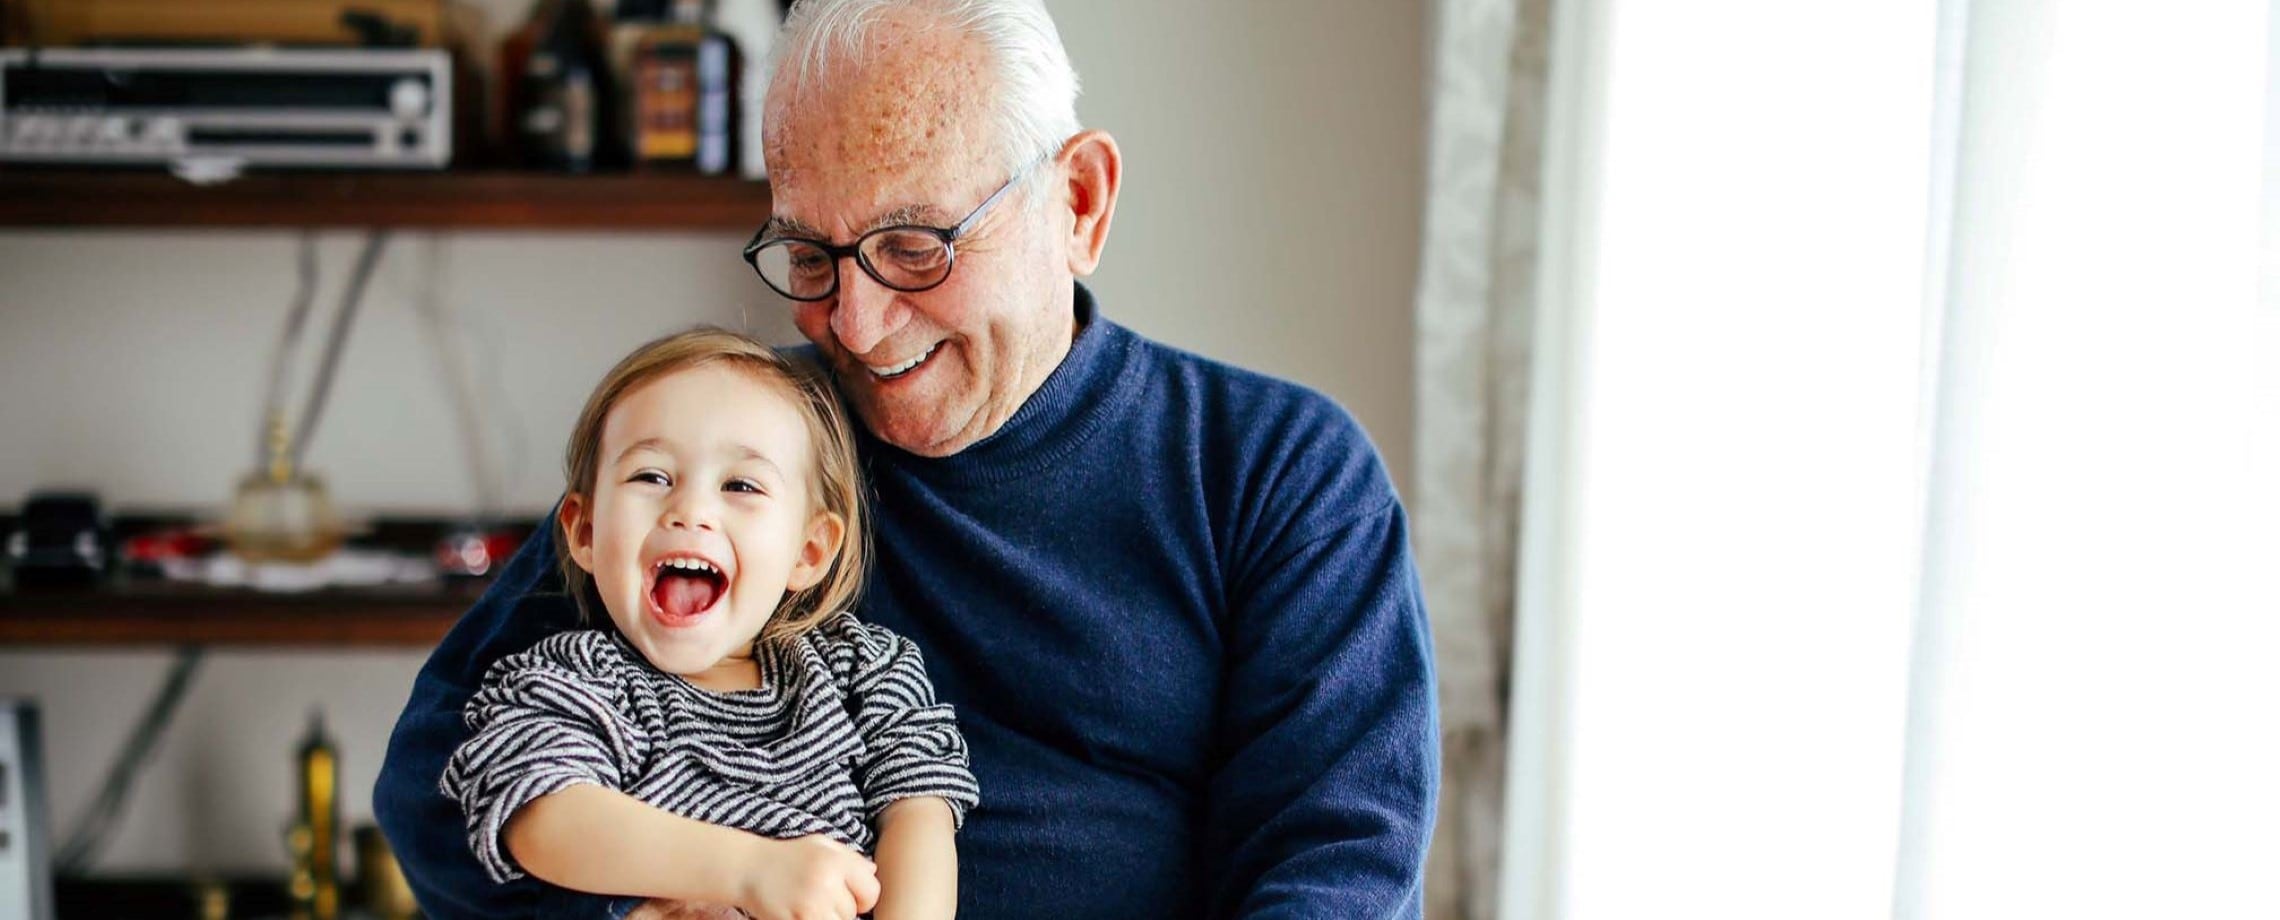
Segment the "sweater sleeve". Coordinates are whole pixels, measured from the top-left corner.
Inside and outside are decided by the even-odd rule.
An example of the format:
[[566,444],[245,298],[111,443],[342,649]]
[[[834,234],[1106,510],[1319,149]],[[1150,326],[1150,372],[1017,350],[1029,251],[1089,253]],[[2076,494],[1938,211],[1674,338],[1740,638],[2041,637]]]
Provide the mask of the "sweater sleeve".
[[1284,480],[1281,525],[1230,582],[1223,705],[1215,743],[1223,758],[1209,782],[1204,844],[1205,864],[1216,868],[1209,916],[1253,918],[1415,918],[1422,915],[1423,861],[1432,830],[1439,775],[1438,727],[1427,625],[1402,511],[1365,441],[1341,470]]
[[443,793],[439,780],[452,753],[471,735],[462,712],[487,669],[501,657],[528,649],[542,637],[578,626],[579,616],[554,572],[555,546],[552,527],[542,524],[503,568],[473,607],[461,618],[423,665],[391,736],[374,791],[373,809],[426,917],[436,920],[539,916],[605,920],[623,916],[642,901],[572,892],[528,877],[504,885],[492,880],[469,847],[461,803]]
[[950,705],[937,703],[918,648],[909,639],[842,614],[825,627],[845,649],[845,679],[850,711],[865,750],[855,767],[855,781],[864,798],[866,817],[875,822],[882,810],[897,800],[918,796],[939,796],[949,803],[955,823],[961,827],[966,813],[979,802],[978,785],[970,769],[969,753]]
[[619,661],[605,633],[582,631],[551,636],[529,651],[499,660],[464,710],[471,736],[454,752],[439,783],[444,794],[459,802],[465,814],[469,846],[493,881],[508,882],[525,876],[504,845],[503,832],[508,819],[531,801],[580,783],[623,790],[629,768],[641,762],[647,743],[640,729],[613,700]]

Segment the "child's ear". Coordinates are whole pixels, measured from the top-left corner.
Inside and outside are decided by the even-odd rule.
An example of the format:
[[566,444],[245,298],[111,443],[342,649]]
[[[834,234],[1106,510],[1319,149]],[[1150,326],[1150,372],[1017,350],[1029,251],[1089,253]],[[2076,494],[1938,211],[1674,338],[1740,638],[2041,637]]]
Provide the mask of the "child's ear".
[[590,516],[590,507],[586,497],[574,492],[566,494],[558,507],[557,516],[563,542],[578,566],[590,573],[593,569],[593,529]]
[[828,573],[840,550],[846,536],[845,522],[838,514],[827,511],[821,511],[812,516],[807,528],[806,537],[787,581],[787,590],[794,591],[804,590],[815,585]]

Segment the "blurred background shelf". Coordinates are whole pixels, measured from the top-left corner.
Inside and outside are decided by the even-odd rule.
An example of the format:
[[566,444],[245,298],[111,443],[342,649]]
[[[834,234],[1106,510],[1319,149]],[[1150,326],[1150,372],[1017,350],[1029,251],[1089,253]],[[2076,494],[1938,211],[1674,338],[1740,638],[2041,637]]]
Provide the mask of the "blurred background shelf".
[[86,588],[16,589],[0,587],[0,650],[45,646],[152,647],[199,645],[270,647],[316,647],[423,648],[434,646],[481,594],[483,582],[331,589],[291,594],[137,580]]
[[[385,583],[346,584],[301,591],[260,590],[236,582],[217,584],[161,576],[147,567],[116,566],[91,585],[28,585],[0,566],[0,652],[56,647],[160,647],[183,646],[421,649],[433,647],[491,583],[490,577],[454,575]],[[358,522],[348,544],[358,552],[420,558],[431,553],[443,535],[462,531],[465,519],[421,516],[380,516]],[[180,511],[142,509],[112,516],[113,532],[123,542],[140,535],[176,532],[201,520],[195,514]],[[500,525],[492,531],[517,543],[528,533],[520,525]],[[14,532],[22,523],[12,515],[0,514],[0,534]],[[503,542],[496,549],[509,554],[513,544]]]
[[381,227],[417,229],[484,229],[670,231],[754,231],[769,217],[771,201],[768,183],[682,173],[566,174],[507,172],[445,172],[437,173],[321,172],[253,173],[216,186],[196,186],[167,174],[154,172],[0,168],[0,227],[93,228],[238,227],[242,228]]

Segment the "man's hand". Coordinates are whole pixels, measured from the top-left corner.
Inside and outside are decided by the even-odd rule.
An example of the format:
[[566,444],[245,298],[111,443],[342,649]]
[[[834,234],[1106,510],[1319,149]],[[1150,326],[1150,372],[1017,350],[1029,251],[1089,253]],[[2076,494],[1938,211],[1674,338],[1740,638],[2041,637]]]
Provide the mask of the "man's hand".
[[744,874],[736,904],[755,920],[851,920],[875,907],[880,891],[875,864],[847,846],[824,836],[807,836],[786,841],[754,837],[756,855],[750,860],[751,872]]
[[743,920],[748,915],[734,906],[702,904],[679,901],[652,900],[642,904],[626,916],[625,920]]

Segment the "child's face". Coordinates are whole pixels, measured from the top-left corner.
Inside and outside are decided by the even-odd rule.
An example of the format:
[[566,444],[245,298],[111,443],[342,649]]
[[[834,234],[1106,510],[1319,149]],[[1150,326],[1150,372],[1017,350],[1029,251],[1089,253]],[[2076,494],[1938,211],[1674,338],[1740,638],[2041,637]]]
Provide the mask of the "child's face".
[[827,571],[843,536],[843,523],[812,496],[813,454],[803,419],[782,386],[762,381],[747,371],[715,363],[672,372],[629,390],[609,412],[603,425],[594,494],[566,498],[560,517],[574,559],[591,577],[618,630],[656,667],[712,688],[748,688],[757,677],[750,660],[751,644],[788,590],[809,587]]

